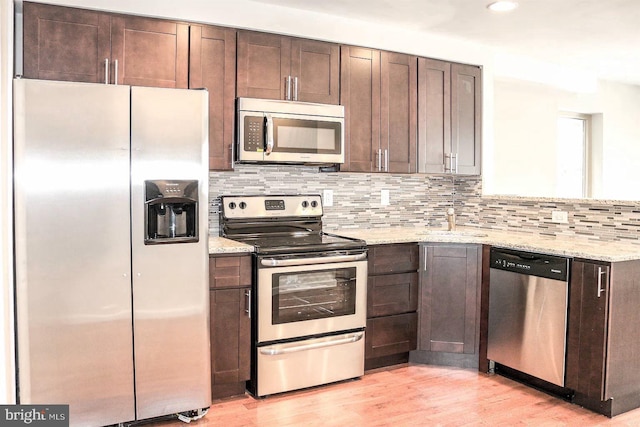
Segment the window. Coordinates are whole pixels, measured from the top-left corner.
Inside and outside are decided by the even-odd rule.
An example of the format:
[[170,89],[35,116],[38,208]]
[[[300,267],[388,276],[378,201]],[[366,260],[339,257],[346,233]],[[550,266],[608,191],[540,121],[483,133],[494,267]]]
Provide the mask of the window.
[[590,115],[571,113],[562,113],[558,119],[557,167],[556,192],[556,197],[571,198],[590,197],[589,144],[589,138],[591,123]]

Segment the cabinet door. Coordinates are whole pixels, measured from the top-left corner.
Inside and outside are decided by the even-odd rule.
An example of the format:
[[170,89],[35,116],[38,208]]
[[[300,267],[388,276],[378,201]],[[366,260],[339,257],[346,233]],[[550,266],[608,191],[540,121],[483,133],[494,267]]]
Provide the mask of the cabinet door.
[[365,342],[365,359],[375,358],[393,355],[401,353],[405,353],[416,349],[417,325],[417,312],[397,315],[380,317],[367,320]]
[[117,84],[158,87],[179,88],[188,88],[189,25],[156,19],[119,15],[113,15],[112,20],[112,42],[113,82],[117,78]]
[[[212,387],[213,399],[244,391],[244,382],[250,379],[250,345],[249,288],[242,288],[238,289],[210,290],[211,373],[212,377]],[[235,393],[230,393],[228,386],[233,390],[239,383],[239,390]]]
[[369,247],[368,256],[368,274],[372,275],[387,274],[392,273],[417,271],[419,264],[419,250],[417,244],[394,244],[390,245],[378,245]]
[[292,88],[296,100],[300,101],[331,104],[339,104],[340,55],[340,47],[334,44],[304,39],[292,39],[291,56],[291,76],[297,79],[297,87]]
[[386,275],[372,276],[368,277],[367,302],[367,317],[374,317],[413,312],[417,311],[418,301],[418,275],[416,271],[411,273],[391,274]]
[[190,65],[189,80],[189,88],[207,88],[209,95],[209,170],[231,170],[234,139],[235,115],[236,41],[236,31],[231,29],[195,25],[190,27],[190,50],[189,61]]
[[105,83],[105,60],[111,58],[110,19],[108,14],[85,10],[25,2],[23,12],[24,39],[23,44],[23,76],[29,78],[38,79],[101,83]]
[[423,58],[418,58],[418,173],[445,173],[445,156],[450,153],[451,145],[451,63]]
[[477,175],[481,174],[481,73],[479,67],[456,64],[452,64],[451,69],[451,133],[452,143],[451,152],[458,156],[453,160],[456,165],[455,171],[460,174]]
[[347,46],[343,46],[341,50],[341,78],[340,99],[345,108],[345,164],[341,165],[341,170],[352,171],[368,172],[380,169],[382,158],[379,154],[380,128],[380,52],[375,50]]
[[427,245],[422,247],[426,252],[426,270],[424,278],[421,301],[420,338],[420,349],[435,352],[442,352],[472,354],[477,353],[479,326],[479,294],[481,258],[481,248],[476,245]]
[[262,98],[271,99],[286,99],[287,85],[287,78],[290,74],[291,39],[277,35],[244,31],[239,31],[238,35],[237,48],[237,97],[244,97]]
[[383,171],[395,173],[409,173],[416,172],[417,105],[417,57],[409,55],[387,52],[381,52],[381,132],[380,147],[383,151],[382,166]]
[[[571,272],[568,331],[566,378],[566,386],[575,390],[577,403],[584,398],[600,401],[605,401],[605,360],[607,345],[607,337],[609,309],[609,265],[573,260]],[[603,291],[598,292],[599,286]]]

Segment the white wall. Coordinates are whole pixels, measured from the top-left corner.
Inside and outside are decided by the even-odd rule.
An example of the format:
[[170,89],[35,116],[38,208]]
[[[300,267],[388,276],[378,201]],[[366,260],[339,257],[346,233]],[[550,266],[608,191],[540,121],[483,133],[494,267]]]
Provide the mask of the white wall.
[[554,197],[556,186],[556,131],[558,112],[565,111],[599,115],[595,120],[596,130],[593,137],[601,140],[593,146],[593,198],[627,200],[640,200],[640,188],[630,184],[640,181],[640,170],[637,166],[637,160],[640,156],[640,127],[637,122],[640,117],[640,86],[630,85],[599,80],[596,85],[577,92],[575,86],[567,90],[551,84],[496,77],[494,83],[494,164],[491,170],[485,169],[484,173],[492,175],[492,186],[484,186],[485,194],[499,194],[541,197]]
[[[245,0],[45,0],[46,3],[191,21],[300,36],[315,39],[377,48],[483,66],[483,110],[484,118],[483,133],[484,153],[491,153],[492,127],[485,124],[492,122],[492,67],[493,53],[489,48],[451,38],[381,25],[362,22],[324,14],[307,12]],[[0,297],[0,313],[3,326],[0,331],[0,341],[5,344],[0,360],[4,375],[0,380],[0,402],[11,402],[14,385],[13,372],[12,311],[11,228],[10,208],[11,182],[10,170],[11,124],[11,105],[10,82],[12,74],[12,0],[2,0],[0,20],[2,43],[2,60],[0,74],[2,81],[2,149],[0,163],[2,194],[2,210],[0,214],[2,267],[3,291]],[[493,158],[489,154],[485,160],[489,165]]]
[[594,195],[602,198],[617,199],[640,200],[640,188],[637,184],[640,180],[640,168],[638,162],[640,158],[640,87],[612,82],[601,82],[603,111],[604,110],[602,127],[603,137],[602,193]]

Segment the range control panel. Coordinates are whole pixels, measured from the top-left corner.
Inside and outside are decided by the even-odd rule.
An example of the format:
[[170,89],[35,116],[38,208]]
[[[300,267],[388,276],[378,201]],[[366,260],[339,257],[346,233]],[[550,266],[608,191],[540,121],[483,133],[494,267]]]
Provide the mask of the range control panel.
[[221,196],[221,212],[224,217],[228,219],[247,218],[254,218],[258,219],[280,217],[320,217],[323,213],[321,195],[274,195],[272,196]]

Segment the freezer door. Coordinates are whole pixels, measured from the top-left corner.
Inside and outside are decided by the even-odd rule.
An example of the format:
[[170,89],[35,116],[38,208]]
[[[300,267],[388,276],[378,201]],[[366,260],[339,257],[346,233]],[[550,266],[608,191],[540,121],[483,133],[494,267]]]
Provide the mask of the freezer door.
[[70,425],[95,426],[113,424],[134,419],[134,388],[132,355],[129,196],[129,87],[32,80],[14,80],[16,316],[19,389],[19,401],[23,404],[70,404]]
[[[132,87],[132,223],[133,291],[137,418],[141,419],[190,410],[209,407],[211,402],[210,372],[208,275],[208,170],[207,91]],[[144,182],[150,180],[198,180],[198,241],[145,245],[145,199]]]

